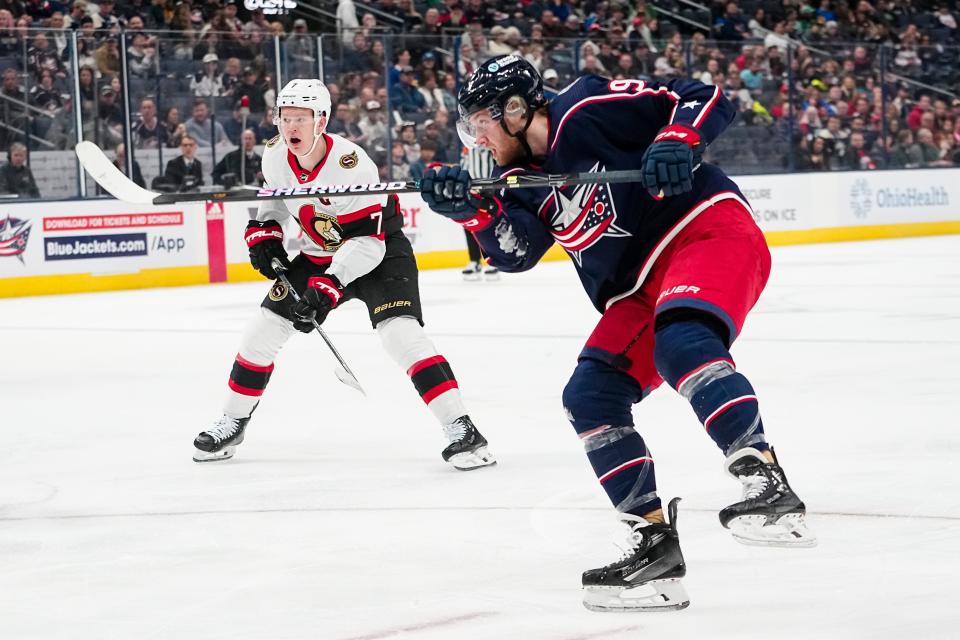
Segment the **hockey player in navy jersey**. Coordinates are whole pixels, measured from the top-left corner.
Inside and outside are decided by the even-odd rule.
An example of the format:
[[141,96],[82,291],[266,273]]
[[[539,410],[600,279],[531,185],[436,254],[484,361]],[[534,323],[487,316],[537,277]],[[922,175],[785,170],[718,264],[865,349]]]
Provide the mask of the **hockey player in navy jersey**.
[[677,79],[663,85],[637,80],[613,80],[591,75],[580,78],[547,103],[538,72],[521,57],[510,55],[486,60],[459,92],[459,131],[466,144],[484,146],[495,156],[499,176],[640,169],[642,182],[507,190],[494,197],[470,193],[471,176],[459,167],[446,167],[423,176],[422,198],[435,211],[472,230],[492,265],[508,273],[531,269],[555,242],[571,256],[586,292],[601,315],[562,394],[565,410],[605,491],[630,530],[629,547],[621,559],[583,574],[584,605],[593,610],[680,609],[690,603],[680,580],[686,573],[676,525],[677,497],[669,503],[665,518],[655,482],[653,455],[634,426],[631,408],[665,381],[690,402],[706,432],[726,456],[724,469],[743,484],[742,499],[720,511],[720,521],[741,543],[772,546],[812,546],[816,540],[805,524],[805,505],[790,487],[764,432],[757,397],[747,378],[738,372],[729,349],[765,285],[770,271],[770,253],[741,190],[717,167],[702,161],[703,150],[730,124],[736,114],[718,87]]

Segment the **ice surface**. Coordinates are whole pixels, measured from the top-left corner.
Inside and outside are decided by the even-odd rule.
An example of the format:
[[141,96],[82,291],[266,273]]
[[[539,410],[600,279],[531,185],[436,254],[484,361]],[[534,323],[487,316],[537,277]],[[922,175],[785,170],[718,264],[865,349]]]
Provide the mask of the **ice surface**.
[[734,350],[735,359],[757,388],[767,429],[794,486],[806,501],[821,545],[813,549],[785,550],[738,546],[718,524],[717,511],[738,496],[739,487],[721,473],[722,458],[682,400],[663,388],[636,408],[637,423],[654,453],[662,496],[682,495],[678,525],[688,565],[689,610],[660,614],[597,614],[580,606],[580,571],[615,559],[622,534],[558,400],[583,341],[597,319],[567,263],[551,263],[495,283],[462,283],[456,270],[421,274],[427,328],[456,371],[472,415],[501,461],[493,468],[462,474],[441,462],[442,434],[404,376],[384,354],[359,302],[333,313],[327,330],[370,394],[366,400],[335,380],[332,360],[318,336],[297,335],[280,355],[271,384],[234,461],[202,465],[191,462],[192,437],[217,417],[241,329],[267,288],[265,283],[0,300],[0,404],[0,639],[425,639],[619,640],[629,638],[958,638],[957,584],[960,567],[959,415],[960,411],[960,236],[775,249],[773,279]]

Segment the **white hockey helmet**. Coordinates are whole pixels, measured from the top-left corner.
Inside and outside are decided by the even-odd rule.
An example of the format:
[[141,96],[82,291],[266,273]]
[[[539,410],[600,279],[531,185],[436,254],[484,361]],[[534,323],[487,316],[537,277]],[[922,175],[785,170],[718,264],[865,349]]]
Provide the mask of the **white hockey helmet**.
[[279,127],[281,107],[295,107],[311,109],[316,120],[321,114],[329,116],[331,109],[331,98],[328,90],[319,79],[293,79],[286,84],[277,96],[273,119],[273,124]]

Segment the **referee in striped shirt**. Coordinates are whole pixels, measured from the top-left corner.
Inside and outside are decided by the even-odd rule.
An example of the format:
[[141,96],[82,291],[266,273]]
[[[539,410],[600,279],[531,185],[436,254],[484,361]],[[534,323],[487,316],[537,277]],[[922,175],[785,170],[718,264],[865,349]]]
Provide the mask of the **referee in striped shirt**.
[[[461,271],[465,281],[475,281],[480,280],[482,276],[489,280],[499,280],[499,270],[489,265],[483,267],[481,250],[474,237],[470,231],[465,230],[466,240],[470,263]],[[479,146],[468,150],[464,148],[464,152],[461,157],[461,166],[468,171],[472,178],[491,178],[495,165],[495,161],[492,155],[487,149]]]

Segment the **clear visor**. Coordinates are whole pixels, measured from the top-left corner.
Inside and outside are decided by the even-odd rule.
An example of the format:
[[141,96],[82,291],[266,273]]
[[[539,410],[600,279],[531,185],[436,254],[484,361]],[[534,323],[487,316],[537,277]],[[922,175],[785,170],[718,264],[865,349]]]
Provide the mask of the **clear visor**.
[[488,108],[480,110],[457,120],[457,130],[461,141],[468,149],[472,149],[476,147],[480,138],[488,136],[493,127],[499,126],[499,118],[493,118]]

